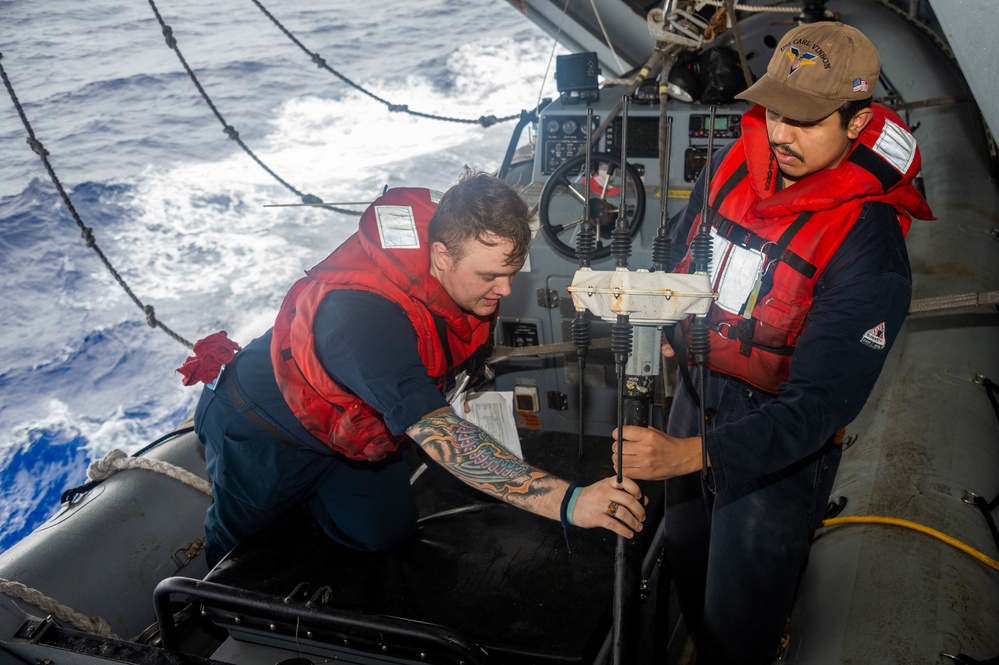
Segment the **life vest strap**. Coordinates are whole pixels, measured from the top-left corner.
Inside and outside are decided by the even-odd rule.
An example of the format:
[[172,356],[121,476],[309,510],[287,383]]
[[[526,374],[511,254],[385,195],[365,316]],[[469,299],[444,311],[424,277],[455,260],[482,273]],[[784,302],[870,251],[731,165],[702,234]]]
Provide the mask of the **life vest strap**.
[[875,153],[871,148],[864,144],[859,144],[852,152],[847,161],[857,165],[870,173],[881,183],[883,190],[887,192],[901,181],[904,175]]
[[441,316],[434,314],[433,317],[439,340],[445,356],[446,363],[446,367],[450,368],[453,364],[453,356],[449,344],[446,320]]
[[[708,327],[713,331],[726,339],[738,341],[741,343],[740,352],[742,352],[744,347],[759,349],[775,355],[785,356],[789,356],[793,354],[795,350],[796,346],[773,347],[760,344],[752,341],[752,329],[753,319],[745,322],[752,325],[747,326],[741,325],[735,327],[726,322],[719,323],[708,321]],[[747,352],[742,355],[749,355]]]
[[748,176],[748,163],[744,160],[726,180],[716,193],[711,202],[710,207],[714,209],[718,201],[724,201],[727,197],[743,179]]
[[241,415],[268,436],[293,448],[300,449],[305,447],[299,440],[293,437],[257,411],[254,404],[245,398],[237,383],[235,375],[235,361],[226,367],[219,379],[220,383],[224,385],[231,401]]
[[453,356],[449,344],[446,320],[437,314],[433,316],[436,330],[445,356],[447,369],[444,375],[430,377],[445,396],[457,385],[458,376],[464,372],[474,379],[480,369],[491,354],[493,349],[496,318],[491,319],[488,340],[478,348],[460,365],[454,366]]
[[[770,260],[783,262],[796,271],[808,278],[812,278],[817,271],[817,267],[787,248],[782,242],[784,237],[775,242],[769,241],[737,223],[719,216],[718,235],[735,245],[762,253]],[[810,215],[803,212],[785,232],[793,230],[792,235],[798,231]]]

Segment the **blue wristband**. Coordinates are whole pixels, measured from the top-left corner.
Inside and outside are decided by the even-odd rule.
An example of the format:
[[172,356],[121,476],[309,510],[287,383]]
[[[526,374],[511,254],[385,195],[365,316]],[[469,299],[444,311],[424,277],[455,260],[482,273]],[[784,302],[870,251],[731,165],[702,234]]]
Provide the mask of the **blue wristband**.
[[575,504],[582,487],[577,486],[572,488],[571,495],[565,510],[566,516],[566,521],[571,525],[576,526],[572,520],[572,517]]
[[563,497],[560,508],[560,519],[566,540],[567,550],[571,553],[568,536],[568,526],[573,524],[571,517],[577,497],[582,487],[577,483],[573,482],[568,487]]

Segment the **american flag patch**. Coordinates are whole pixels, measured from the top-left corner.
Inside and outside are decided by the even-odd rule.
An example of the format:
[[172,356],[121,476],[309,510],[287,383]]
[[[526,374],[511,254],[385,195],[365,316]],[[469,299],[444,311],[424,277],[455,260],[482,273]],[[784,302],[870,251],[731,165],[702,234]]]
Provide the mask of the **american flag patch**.
[[861,78],[855,78],[853,82],[853,92],[863,92],[865,93],[869,91],[869,86],[867,82]]

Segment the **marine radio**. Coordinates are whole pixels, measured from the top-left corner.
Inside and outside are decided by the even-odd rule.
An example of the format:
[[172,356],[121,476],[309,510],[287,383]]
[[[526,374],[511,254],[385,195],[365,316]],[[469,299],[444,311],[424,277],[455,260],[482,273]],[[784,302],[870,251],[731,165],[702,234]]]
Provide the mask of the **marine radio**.
[[[586,113],[578,104],[567,104],[558,99],[546,108],[539,123],[539,133],[533,181],[541,184],[567,161],[585,151],[587,133],[585,129]],[[674,153],[671,158],[671,173],[683,174],[683,183],[693,183],[705,161],[710,117],[706,106],[674,102],[668,110],[675,128],[687,127],[687,144],[681,151],[676,130],[673,137]],[[658,153],[659,109],[657,104],[637,105],[631,107],[628,123],[628,160],[653,188],[658,182]],[[715,148],[720,147],[741,136],[741,116],[746,107],[741,102],[728,112],[724,108],[715,115],[714,125]],[[617,117],[610,123],[594,147],[595,151],[616,155],[620,154],[621,118]],[[612,111],[616,100],[609,94],[604,99],[592,104],[594,130]]]

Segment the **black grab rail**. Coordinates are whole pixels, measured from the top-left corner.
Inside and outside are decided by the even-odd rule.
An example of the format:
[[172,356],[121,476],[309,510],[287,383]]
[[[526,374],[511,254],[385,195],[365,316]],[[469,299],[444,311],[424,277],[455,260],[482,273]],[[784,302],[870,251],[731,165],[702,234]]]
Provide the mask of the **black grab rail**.
[[171,598],[176,594],[183,594],[213,610],[233,612],[232,623],[248,629],[253,628],[255,619],[260,621],[271,636],[280,636],[282,629],[287,629],[289,639],[296,639],[307,632],[311,635],[334,634],[341,645],[346,641],[353,645],[366,643],[377,647],[381,655],[391,655],[391,642],[401,644],[400,652],[436,652],[437,656],[468,665],[488,665],[488,655],[478,644],[462,635],[439,625],[390,616],[342,610],[325,606],[314,596],[306,602],[290,597],[283,598],[221,584],[183,577],[170,577],[161,581],[154,590],[154,606],[163,648],[172,651],[179,651],[178,634],[171,607]]

